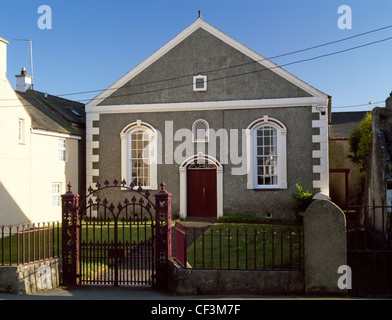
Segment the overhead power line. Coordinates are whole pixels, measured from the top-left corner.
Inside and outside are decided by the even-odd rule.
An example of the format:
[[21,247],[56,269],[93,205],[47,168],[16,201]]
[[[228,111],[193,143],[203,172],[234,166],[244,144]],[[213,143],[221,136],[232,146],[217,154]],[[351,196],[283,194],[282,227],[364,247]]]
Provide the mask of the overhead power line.
[[[270,68],[266,68],[259,70],[235,74],[212,79],[209,79],[208,82],[216,81],[246,75],[270,70],[280,68],[287,66],[305,62],[311,61],[322,58],[354,50],[372,45],[390,40],[392,39],[392,36],[384,39],[368,43],[350,48],[330,53],[321,55],[315,57],[303,59],[276,66]],[[112,96],[101,98],[94,98],[97,99],[102,100],[127,96],[130,96],[140,94],[145,94],[179,88],[193,85],[194,82],[165,88],[157,89],[146,91],[117,95],[113,97]],[[82,99],[78,102],[85,101],[89,101],[92,99]]]
[[365,104],[352,105],[342,106],[332,107],[333,109],[348,108],[360,107],[372,105],[377,104],[385,103],[385,101],[379,101],[377,102],[369,102]]
[[[240,67],[265,61],[279,58],[319,48],[338,43],[349,40],[366,35],[391,28],[392,28],[392,24],[384,27],[365,32],[352,36],[333,41],[328,42],[318,45],[313,46],[306,48],[293,51],[266,58],[245,63],[211,70],[207,70],[198,72],[198,73],[210,73],[228,70],[229,69]],[[154,84],[162,82],[171,81],[180,79],[191,76],[189,75],[184,75],[166,79],[158,80],[141,83],[132,85],[133,87],[145,85],[150,84]],[[115,90],[119,89],[118,87],[116,88],[109,88],[79,92],[62,94],[56,95],[62,97],[66,96],[92,93],[101,92],[105,90]],[[128,86],[122,86],[123,89]]]
[[[311,61],[322,58],[339,54],[350,51],[369,46],[391,40],[392,37],[388,37],[380,40],[374,41],[360,45],[345,49],[309,58],[303,59],[272,67],[248,72],[238,73],[208,80],[209,82],[255,73],[274,69],[305,62]],[[302,52],[336,43],[344,41],[382,30],[392,28],[392,25],[380,28],[342,39],[329,42],[303,49],[294,51],[269,58],[265,58],[260,60],[238,65],[202,72],[203,73],[208,73],[220,71],[243,66],[246,65],[289,55]],[[104,90],[116,90],[121,88],[141,86],[144,85],[170,81],[180,79],[185,77],[189,77],[189,74],[168,79],[164,79],[127,86],[123,86],[115,88],[110,88],[98,90],[83,91],[71,93],[61,94],[55,96],[62,97],[73,95],[84,94],[106,91]],[[146,91],[123,94],[124,95],[116,95],[116,97],[131,96],[131,95],[151,93],[193,85],[193,83],[189,83],[165,88]],[[8,101],[17,100],[19,99],[0,99],[0,101]],[[78,102],[89,101],[92,99],[82,99]],[[111,96],[104,98],[99,98],[101,99],[116,98]]]

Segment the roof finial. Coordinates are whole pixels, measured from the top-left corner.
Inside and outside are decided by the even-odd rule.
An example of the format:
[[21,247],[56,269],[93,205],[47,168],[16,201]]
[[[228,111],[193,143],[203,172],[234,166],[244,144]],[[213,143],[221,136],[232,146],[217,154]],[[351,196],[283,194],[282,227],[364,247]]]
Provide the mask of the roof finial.
[[198,13],[199,17],[198,18],[202,19],[201,10],[199,10]]

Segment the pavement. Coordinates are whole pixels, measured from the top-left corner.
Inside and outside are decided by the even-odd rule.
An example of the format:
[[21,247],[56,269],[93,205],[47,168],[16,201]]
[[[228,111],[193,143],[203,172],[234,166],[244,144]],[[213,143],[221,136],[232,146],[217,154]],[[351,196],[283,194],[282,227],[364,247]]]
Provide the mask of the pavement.
[[160,291],[148,286],[122,286],[118,287],[106,286],[82,286],[73,288],[61,287],[25,295],[17,295],[0,293],[0,300],[106,300],[157,300],[161,301],[166,300],[228,300],[270,300],[358,300],[367,300],[370,298],[354,297],[320,297],[316,296],[312,297],[306,296],[268,296],[246,295],[231,296],[223,295],[216,295],[178,296],[166,291]]

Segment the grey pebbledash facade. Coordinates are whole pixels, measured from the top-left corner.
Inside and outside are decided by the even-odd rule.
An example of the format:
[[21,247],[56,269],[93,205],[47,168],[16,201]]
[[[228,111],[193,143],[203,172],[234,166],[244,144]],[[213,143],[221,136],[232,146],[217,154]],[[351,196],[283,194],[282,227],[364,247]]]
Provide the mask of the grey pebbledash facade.
[[[158,191],[160,181],[165,180],[168,191],[172,193],[172,213],[178,213],[185,218],[190,216],[190,204],[198,207],[198,202],[189,197],[195,193],[194,187],[199,182],[189,180],[189,170],[212,170],[214,178],[213,187],[206,185],[207,194],[200,193],[200,197],[208,197],[213,191],[212,215],[243,213],[262,217],[269,216],[276,218],[294,218],[291,207],[296,183],[311,191],[328,193],[328,122],[330,111],[330,97],[300,80],[226,35],[199,18],[176,37],[87,104],[87,186],[107,180],[122,179],[133,180],[132,153],[129,148],[136,136],[131,134],[145,130],[151,134],[150,144],[156,165],[149,165],[149,189]],[[200,120],[203,124],[207,137],[202,143],[194,141],[196,133],[194,127]],[[205,89],[195,91],[194,76],[206,76]],[[126,190],[109,196],[123,200],[126,196]],[[271,134],[270,142],[260,146],[260,133],[265,138]]]

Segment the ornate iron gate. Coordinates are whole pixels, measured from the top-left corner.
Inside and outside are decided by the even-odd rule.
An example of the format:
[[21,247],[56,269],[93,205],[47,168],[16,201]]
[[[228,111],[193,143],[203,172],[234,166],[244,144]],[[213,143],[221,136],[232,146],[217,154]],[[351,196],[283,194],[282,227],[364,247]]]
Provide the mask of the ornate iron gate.
[[[161,183],[161,191],[155,194],[155,202],[151,200],[149,190],[145,191],[140,185],[137,189],[133,182],[128,188],[124,180],[120,185],[116,179],[111,186],[107,180],[102,187],[98,182],[95,189],[89,187],[87,195],[78,196],[73,193],[70,186],[68,191],[63,197],[63,250],[63,273],[64,283],[70,285],[76,284],[123,285],[149,285],[166,286],[167,263],[171,252],[171,211],[171,195],[165,191],[165,183]],[[104,195],[110,194],[109,189],[126,190],[127,197],[116,205],[108,201]]]

